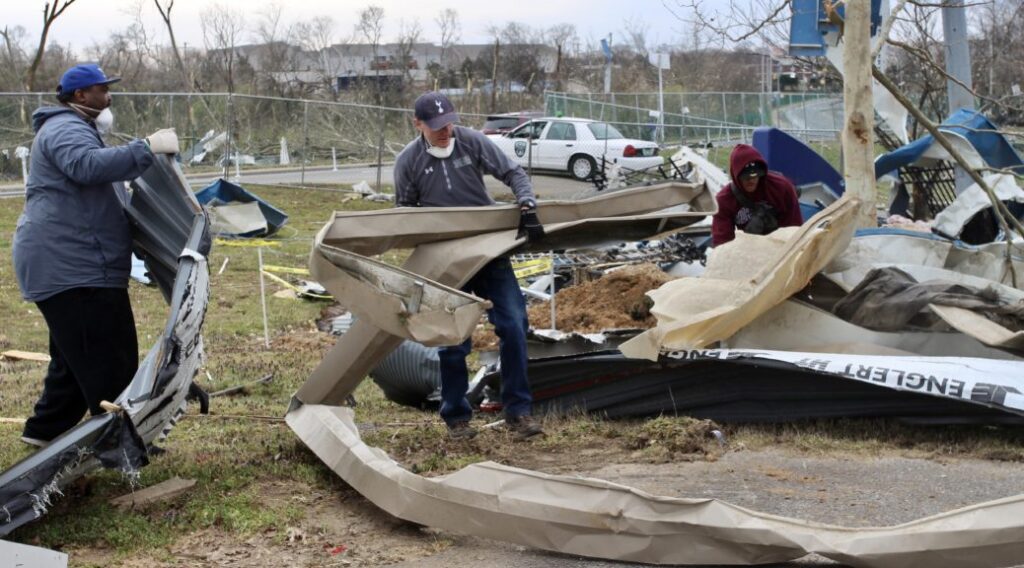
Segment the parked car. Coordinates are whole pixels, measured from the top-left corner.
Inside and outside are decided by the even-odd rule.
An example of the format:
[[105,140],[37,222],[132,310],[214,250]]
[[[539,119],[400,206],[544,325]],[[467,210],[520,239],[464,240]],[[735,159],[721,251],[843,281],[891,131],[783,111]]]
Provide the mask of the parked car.
[[532,119],[505,134],[489,136],[509,157],[526,168],[566,171],[579,180],[587,180],[597,172],[603,156],[605,162],[618,163],[624,167],[639,170],[659,166],[662,162],[656,142],[625,138],[615,127],[607,123],[584,119],[553,117],[541,117]]
[[543,113],[539,112],[524,111],[518,112],[505,113],[487,116],[481,131],[484,135],[502,134],[506,133],[533,118],[543,117]]

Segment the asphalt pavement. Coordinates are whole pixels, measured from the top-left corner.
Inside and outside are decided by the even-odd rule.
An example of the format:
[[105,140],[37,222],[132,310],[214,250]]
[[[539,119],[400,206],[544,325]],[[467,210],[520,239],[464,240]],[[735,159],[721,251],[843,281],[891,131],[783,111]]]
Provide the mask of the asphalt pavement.
[[[627,485],[656,495],[695,498],[716,498],[761,512],[817,522],[853,527],[890,526],[977,503],[1020,494],[1024,481],[1024,470],[1019,464],[982,460],[934,460],[885,457],[806,455],[770,450],[729,452],[716,461],[683,462],[662,464],[610,464],[584,475]],[[454,545],[439,554],[394,565],[403,568],[443,568],[454,565],[497,566],[512,568],[620,568],[649,565],[602,561],[554,553],[476,537],[438,533],[454,540]],[[809,555],[794,562],[772,565],[780,567],[841,566],[818,555]]]
[[[375,166],[360,165],[341,167],[336,170],[330,167],[292,168],[242,169],[240,178],[236,181],[233,175],[228,178],[241,185],[252,184],[298,186],[307,185],[336,184],[354,184],[364,181],[372,186],[376,185],[378,172]],[[531,176],[535,193],[542,199],[566,199],[574,197],[593,188],[591,183],[577,181],[566,174],[535,173]],[[203,188],[222,176],[219,171],[185,175],[195,189]],[[0,197],[20,197],[25,193],[22,183],[10,183],[5,185],[0,185]],[[511,191],[500,181],[490,176],[485,176],[485,184],[493,195],[507,194]],[[382,185],[393,185],[393,164],[383,164],[380,171]]]

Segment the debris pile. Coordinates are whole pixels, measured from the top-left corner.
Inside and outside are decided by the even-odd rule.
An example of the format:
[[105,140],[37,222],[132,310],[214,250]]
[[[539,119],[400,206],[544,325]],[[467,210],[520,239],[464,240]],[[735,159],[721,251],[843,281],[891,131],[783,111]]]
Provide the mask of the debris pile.
[[[556,319],[556,329],[564,332],[593,333],[621,329],[647,329],[656,325],[656,320],[650,313],[651,301],[646,294],[674,278],[652,263],[622,265],[597,279],[559,290],[555,296]],[[528,316],[531,327],[535,329],[551,329],[551,305],[549,301],[538,301],[528,306]],[[485,325],[477,328],[473,335],[473,349],[484,351],[498,350],[498,341],[490,325]]]
[[556,316],[556,326],[551,326],[551,302],[540,302],[528,307],[530,325],[535,328],[556,328],[562,331],[572,331],[584,333],[591,333],[614,329],[631,328],[651,328],[657,323],[650,313],[651,302],[646,293],[659,287],[673,278],[654,264],[646,263],[635,265],[626,265],[597,279],[558,291],[555,298]]

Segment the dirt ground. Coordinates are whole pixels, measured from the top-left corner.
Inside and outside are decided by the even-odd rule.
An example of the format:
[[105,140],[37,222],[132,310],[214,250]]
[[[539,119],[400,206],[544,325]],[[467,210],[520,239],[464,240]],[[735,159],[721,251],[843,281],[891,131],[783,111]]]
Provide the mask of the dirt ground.
[[[652,303],[645,294],[674,279],[652,263],[625,266],[594,280],[558,290],[555,297],[556,325],[558,330],[590,333],[614,329],[647,329],[656,325],[656,320],[650,313]],[[528,308],[528,316],[531,327],[538,329],[551,329],[551,311],[550,302],[539,301],[531,303]],[[479,328],[472,338],[475,350],[497,350],[497,339],[490,326]]]
[[[501,452],[520,456],[510,462],[551,472],[579,474],[624,484],[658,495],[695,498],[716,498],[759,511],[814,521],[855,526],[892,525],[975,503],[1017,494],[1024,479],[1024,470],[1016,464],[969,459],[912,459],[895,456],[813,455],[781,449],[748,450],[734,445],[709,453],[681,453],[660,463],[648,463],[641,450],[630,451],[628,445],[582,448],[575,452],[548,452],[546,446],[518,443],[485,434],[480,436],[487,445],[500,444],[507,447]],[[68,550],[75,566],[109,566],[171,568],[198,566],[252,568],[271,566],[323,567],[359,566],[440,567],[469,564],[518,568],[556,568],[636,566],[563,555],[416,525],[384,514],[341,481],[331,490],[317,490],[305,485],[265,482],[259,488],[268,509],[299,503],[306,515],[282,531],[265,532],[245,539],[213,528],[182,536],[170,548],[148,555],[118,560],[102,549],[82,548]],[[834,562],[812,555],[784,566],[835,566]],[[692,431],[700,441],[707,425],[694,420]],[[558,423],[544,424],[557,433]]]

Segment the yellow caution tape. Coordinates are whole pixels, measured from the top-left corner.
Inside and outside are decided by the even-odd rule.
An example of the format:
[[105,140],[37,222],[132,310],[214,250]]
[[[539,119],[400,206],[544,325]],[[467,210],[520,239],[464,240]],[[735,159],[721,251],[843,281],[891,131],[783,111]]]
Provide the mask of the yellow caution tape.
[[214,241],[215,244],[220,246],[239,247],[277,247],[281,246],[281,242],[264,239],[228,239],[216,238]]
[[324,299],[329,300],[334,298],[329,295],[323,295],[301,290],[300,288],[268,271],[264,270],[263,274],[272,280],[294,291],[299,295],[319,299]]
[[534,259],[513,263],[513,267],[516,278],[519,279],[538,274],[549,273],[552,266],[552,260],[549,256],[544,258]]
[[295,268],[263,264],[263,270],[270,272],[290,274],[308,276],[310,273],[308,269],[300,268]]

